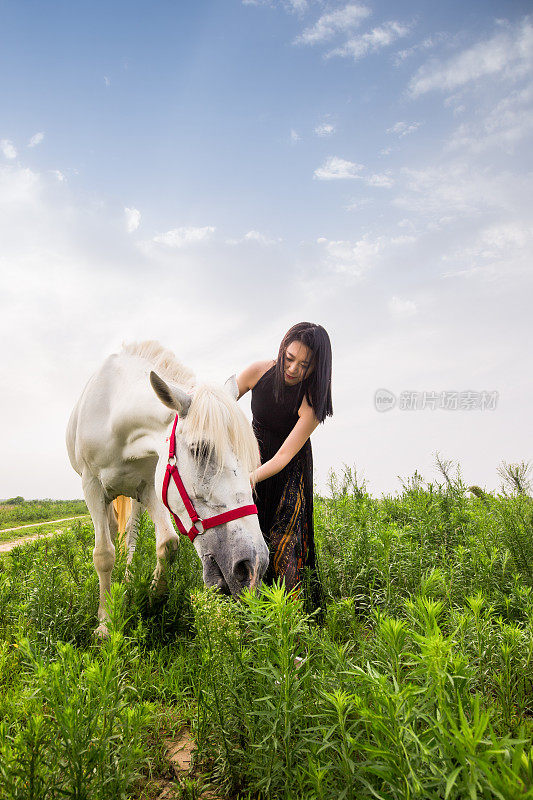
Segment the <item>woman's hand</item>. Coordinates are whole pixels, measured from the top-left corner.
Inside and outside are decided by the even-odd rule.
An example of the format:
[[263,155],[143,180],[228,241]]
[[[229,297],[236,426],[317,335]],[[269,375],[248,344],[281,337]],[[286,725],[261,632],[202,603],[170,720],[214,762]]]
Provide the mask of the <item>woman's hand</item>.
[[298,421],[279,449],[274,456],[264,463],[252,473],[254,475],[256,483],[269,478],[279,473],[300,450],[309,438],[312,433],[319,424],[312,409],[304,398],[300,411],[300,415]]

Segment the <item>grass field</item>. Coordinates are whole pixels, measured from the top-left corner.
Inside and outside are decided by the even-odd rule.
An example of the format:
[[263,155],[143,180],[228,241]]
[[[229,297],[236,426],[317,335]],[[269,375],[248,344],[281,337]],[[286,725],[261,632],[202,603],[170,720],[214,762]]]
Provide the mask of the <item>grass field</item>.
[[60,500],[23,500],[23,498],[13,498],[19,502],[0,502],[0,533],[4,529],[30,524],[39,524],[50,520],[83,515],[88,513],[85,502],[81,500],[64,501]]
[[[0,544],[7,542],[11,542],[29,537],[38,536],[44,536],[53,533],[58,530],[62,530],[70,526],[64,521],[59,523],[55,522],[43,523],[39,523],[14,529],[0,530]],[[90,519],[89,515],[85,515],[87,519]]]
[[197,742],[196,770],[171,796],[194,799],[210,779],[220,796],[271,798],[454,798],[533,798],[533,501],[523,493],[471,496],[457,476],[429,486],[415,476],[396,497],[372,498],[349,470],[341,480],[332,479],[331,498],[315,498],[316,538],[328,607],[323,624],[307,616],[300,602],[276,587],[232,601],[202,589],[200,564],[189,541],[182,540],[178,561],[171,567],[168,598],[154,604],[149,591],[156,553],[151,522],[143,519],[130,582],[124,583],[125,559],[120,554],[114,571],[110,640],[96,644],[97,577],[92,564],[93,531],[89,524],[75,523],[65,533],[14,550],[0,558],[0,795],[7,798],[155,798],[170,773],[163,740],[188,724]]

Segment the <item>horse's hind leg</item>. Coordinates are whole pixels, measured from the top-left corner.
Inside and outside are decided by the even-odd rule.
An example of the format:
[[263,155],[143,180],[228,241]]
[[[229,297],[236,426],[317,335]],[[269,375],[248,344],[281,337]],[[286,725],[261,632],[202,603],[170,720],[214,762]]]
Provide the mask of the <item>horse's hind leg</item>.
[[116,510],[114,506],[114,503],[110,503],[107,507],[107,513],[109,529],[112,542],[115,544],[119,526],[118,525],[118,520]]
[[93,552],[93,560],[99,579],[99,600],[98,617],[100,624],[94,633],[105,636],[107,632],[107,619],[106,602],[111,586],[111,575],[115,561],[115,549],[113,543],[109,524],[108,509],[103,490],[97,479],[89,473],[85,472],[82,475],[82,483],[85,500],[93,521],[95,533],[95,546]]
[[143,503],[146,507],[155,527],[157,563],[153,578],[152,588],[157,596],[165,593],[167,589],[166,568],[168,561],[173,561],[176,555],[178,547],[178,536],[172,524],[169,513],[156,493],[154,487],[146,488],[143,497]]

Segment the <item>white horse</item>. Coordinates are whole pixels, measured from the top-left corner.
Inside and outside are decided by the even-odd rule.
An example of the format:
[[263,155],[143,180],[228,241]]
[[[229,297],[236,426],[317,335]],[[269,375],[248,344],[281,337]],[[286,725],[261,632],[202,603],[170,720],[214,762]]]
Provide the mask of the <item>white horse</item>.
[[[72,467],[81,475],[84,496],[94,524],[95,540],[93,559],[99,578],[98,634],[106,634],[106,595],[110,592],[111,575],[115,560],[114,542],[118,526],[111,502],[120,494],[133,498],[133,507],[126,533],[129,564],[133,555],[141,510],[146,508],[155,525],[157,564],[154,575],[154,588],[159,594],[166,589],[165,566],[167,557],[174,558],[179,540],[161,496],[162,486],[169,453],[169,439],[175,414],[180,414],[175,436],[176,460],[183,483],[201,519],[253,503],[249,475],[259,462],[258,447],[251,427],[237,404],[238,388],[234,375],[221,387],[196,384],[194,374],[156,341],[123,346],[122,352],[110,356],[87,384],[71,415],[67,430],[67,448]],[[268,565],[269,554],[255,515],[249,515],[205,531],[194,539],[194,546],[202,561],[204,583],[233,595],[260,583]],[[168,506],[184,521],[189,519],[176,485],[172,481],[168,491]]]

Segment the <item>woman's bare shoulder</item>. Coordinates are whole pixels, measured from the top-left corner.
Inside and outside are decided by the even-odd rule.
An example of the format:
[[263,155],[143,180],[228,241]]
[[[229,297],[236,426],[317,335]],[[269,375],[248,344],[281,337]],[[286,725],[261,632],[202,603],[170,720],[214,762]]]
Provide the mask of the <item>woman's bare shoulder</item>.
[[255,380],[253,382],[250,386],[252,389],[255,385],[261,378],[277,361],[271,359],[269,360],[263,360],[255,362],[250,366],[251,374]]
[[275,360],[271,359],[269,360],[263,360],[254,362],[244,369],[240,375],[237,378],[239,389],[239,396],[242,396],[246,392],[254,388],[254,387],[261,378],[276,362]]

